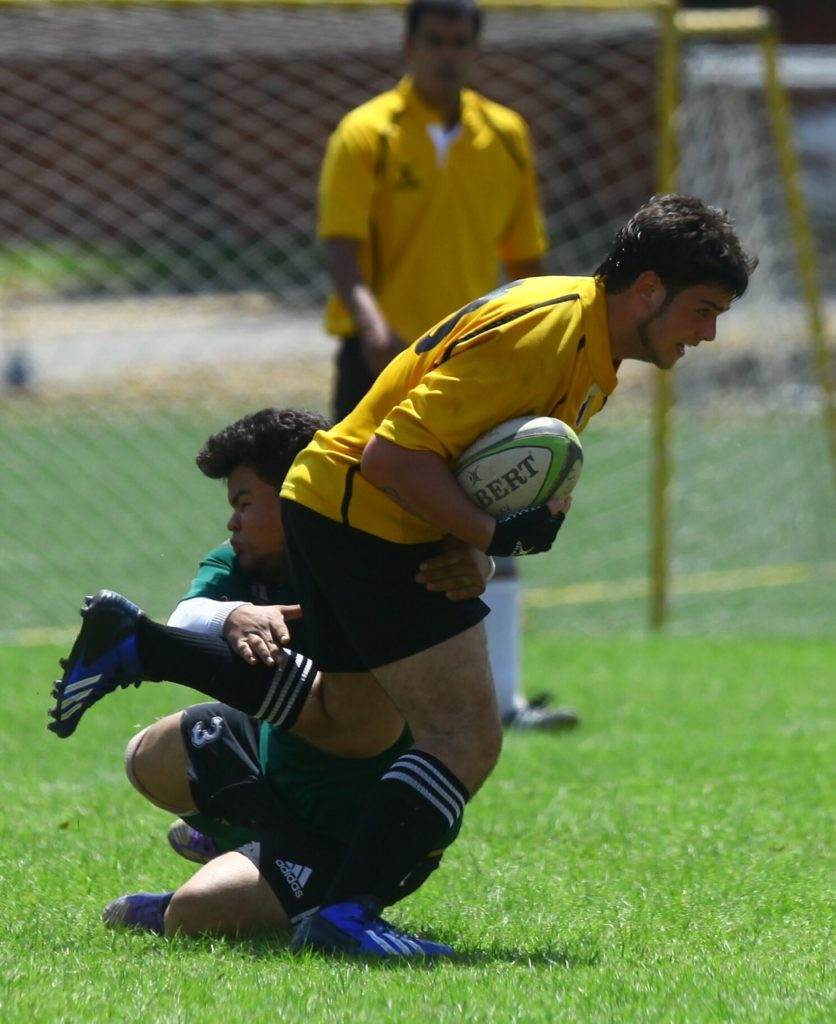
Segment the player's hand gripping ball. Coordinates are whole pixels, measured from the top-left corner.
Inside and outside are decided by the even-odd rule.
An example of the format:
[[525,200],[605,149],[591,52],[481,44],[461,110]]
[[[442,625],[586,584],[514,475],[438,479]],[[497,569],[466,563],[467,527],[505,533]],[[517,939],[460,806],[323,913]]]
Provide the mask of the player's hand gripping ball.
[[582,447],[574,430],[559,419],[548,417],[521,417],[504,422],[482,435],[465,450],[452,469],[458,483],[478,506],[496,519],[513,512],[544,505],[550,498],[570,496],[579,479],[583,462]]

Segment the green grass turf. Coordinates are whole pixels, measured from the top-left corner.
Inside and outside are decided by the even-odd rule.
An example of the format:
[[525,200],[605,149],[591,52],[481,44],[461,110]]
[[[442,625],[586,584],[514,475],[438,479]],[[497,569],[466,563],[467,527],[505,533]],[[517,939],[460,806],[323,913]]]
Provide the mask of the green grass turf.
[[[166,616],[185,590],[201,555],[226,536],[227,505],[224,484],[204,478],[193,465],[194,455],[208,434],[253,408],[251,402],[218,407],[121,403],[80,413],[76,405],[0,405],[0,441],[7,458],[0,515],[0,643],[30,628],[71,626],[83,595],[105,586],[122,591],[157,617]],[[675,431],[671,550],[673,587],[670,628],[679,632],[726,631],[817,635],[831,630],[836,596],[836,504],[820,418],[815,410],[795,413],[794,430],[786,431],[782,418],[760,413],[725,421],[682,411]],[[640,415],[601,417],[583,435],[586,463],[570,516],[551,554],[522,560],[521,570],[528,586],[556,591],[536,614],[535,627],[590,632],[645,629],[649,615],[646,596],[630,596],[632,586],[647,586],[649,532],[649,437],[645,409]],[[754,586],[738,573],[759,572],[765,567],[788,571],[793,582]],[[570,602],[561,597],[562,588],[595,583],[601,591],[593,602]],[[690,593],[706,572],[720,574],[702,593]],[[285,397],[294,404],[317,407],[314,395]]]
[[166,815],[144,803],[122,776],[121,749],[135,728],[192,700],[190,691],[166,685],[120,691],[92,709],[73,738],[61,742],[44,729],[58,647],[0,648],[0,672],[6,697],[0,743],[0,980],[0,1017],[5,1023],[141,1021],[484,1022],[825,1022],[833,1019],[833,687],[836,676],[836,643],[820,639],[562,638],[537,631],[526,635],[526,680],[531,691],[552,688],[584,714],[580,728],[571,736],[508,736],[501,763],[468,812],[465,829],[440,873],[389,917],[454,944],[456,959],[433,967],[364,965],[290,956],[282,942],[181,941],[106,932],[97,919],[104,902],[121,892],[175,886],[190,873],[164,846]]

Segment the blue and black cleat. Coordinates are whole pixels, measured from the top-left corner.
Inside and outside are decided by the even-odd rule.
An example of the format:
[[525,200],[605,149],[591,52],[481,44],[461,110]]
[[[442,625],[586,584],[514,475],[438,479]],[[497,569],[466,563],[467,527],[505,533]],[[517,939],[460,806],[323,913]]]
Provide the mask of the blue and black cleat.
[[378,908],[372,901],[359,900],[331,905],[302,920],[296,928],[291,941],[292,952],[300,952],[307,949],[327,954],[392,958],[453,956],[452,947],[412,935],[398,929],[378,916]]
[[52,692],[56,704],[49,712],[52,720],[47,727],[61,738],[71,736],[83,715],[95,702],[116,689],[139,684],[142,680],[142,670],[136,648],[135,623],[145,615],[139,608],[123,596],[108,590],[101,590],[93,596],[85,599],[85,605],[80,612],[84,621],[68,657],[62,660],[63,677],[55,682]]

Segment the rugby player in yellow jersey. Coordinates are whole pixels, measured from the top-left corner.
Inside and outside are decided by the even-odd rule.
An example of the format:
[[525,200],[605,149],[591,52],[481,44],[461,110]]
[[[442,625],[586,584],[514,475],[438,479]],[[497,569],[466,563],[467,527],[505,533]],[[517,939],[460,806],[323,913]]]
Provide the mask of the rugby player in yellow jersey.
[[[543,277],[513,282],[471,303],[438,323],[390,363],[352,414],[315,439],[295,460],[282,489],[284,529],[311,638],[311,651],[328,688],[348,691],[370,672],[407,720],[415,745],[393,763],[371,795],[347,853],[319,911],[297,926],[292,948],[350,952],[371,951],[381,907],[381,891],[462,816],[465,806],[489,775],[500,752],[502,732],[491,680],[482,620],[487,610],[479,599],[451,604],[416,586],[413,566],[448,533],[492,555],[532,554],[550,549],[568,506],[565,501],[492,519],[465,496],[450,470],[461,452],[486,429],[515,416],[556,415],[581,432],[616,388],[619,363],[629,358],[669,369],[703,341],[715,339],[717,318],[746,290],[755,262],[745,254],[726,214],[692,197],[672,194],[652,197],[618,233],[609,254],[592,277]],[[444,954],[438,943],[407,935],[402,950],[387,949],[386,955]]]
[[[396,929],[380,916],[390,891],[462,821],[464,808],[490,774],[499,755],[502,735],[482,622],[488,608],[476,597],[454,602],[418,583],[415,571],[451,536],[492,556],[533,554],[550,550],[569,505],[565,499],[493,519],[467,498],[450,470],[461,452],[487,428],[520,415],[554,415],[582,431],[615,390],[620,362],[630,358],[668,370],[703,341],[714,341],[718,317],[745,292],[756,263],[742,248],[727,214],[693,197],[669,194],[650,198],[621,229],[593,277],[543,277],[517,281],[473,301],[433,327],[390,363],[352,414],[315,438],[296,458],[282,487],[282,518],[290,566],[298,587],[313,658],[321,672],[313,699],[337,727],[344,714],[368,749],[395,741],[405,719],[414,743],[391,763],[374,786],[318,910],[295,926],[291,949],[395,957],[451,955],[450,946]],[[142,679],[149,638],[161,631],[123,598],[111,595],[90,608],[59,687],[55,725],[114,688]],[[309,707],[276,695],[303,670],[290,655],[276,673],[269,702],[294,715],[293,730],[305,739]],[[229,652],[205,651],[205,669],[219,682],[229,670]]]
[[[510,280],[542,274],[547,243],[539,204],[535,164],[527,126],[520,115],[466,87],[479,49],[480,11],[474,0],[416,0],[406,5],[403,53],[408,73],[397,86],[346,114],[329,140],[319,186],[319,232],[333,286],[326,310],[326,330],[339,337],[333,403],[335,420],[349,414],[390,359],[444,315],[497,286],[501,265]],[[574,709],[547,707],[543,698],[528,703],[521,692],[520,647],[520,583],[512,560],[500,559],[484,599],[493,612],[486,622],[495,689],[504,723],[511,728],[558,730],[574,727],[579,719]]]

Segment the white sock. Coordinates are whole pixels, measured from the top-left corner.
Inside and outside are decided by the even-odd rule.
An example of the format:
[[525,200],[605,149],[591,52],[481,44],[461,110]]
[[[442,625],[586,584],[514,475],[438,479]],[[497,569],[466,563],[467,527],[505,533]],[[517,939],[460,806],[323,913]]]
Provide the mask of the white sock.
[[520,583],[516,577],[496,577],[489,583],[482,598],[491,609],[491,614],[485,619],[490,660],[499,710],[503,716],[526,703],[520,691]]

